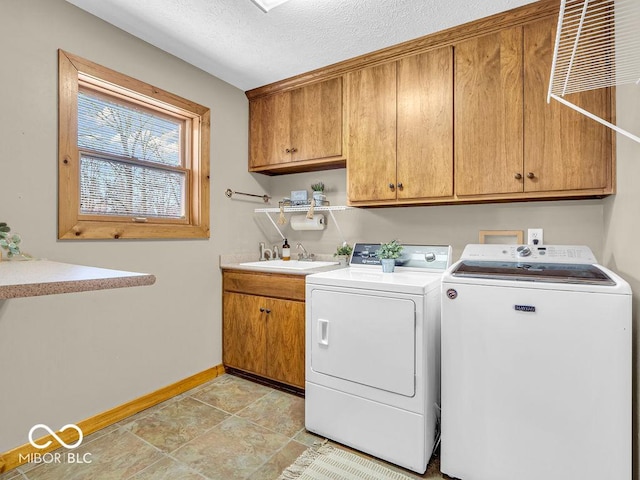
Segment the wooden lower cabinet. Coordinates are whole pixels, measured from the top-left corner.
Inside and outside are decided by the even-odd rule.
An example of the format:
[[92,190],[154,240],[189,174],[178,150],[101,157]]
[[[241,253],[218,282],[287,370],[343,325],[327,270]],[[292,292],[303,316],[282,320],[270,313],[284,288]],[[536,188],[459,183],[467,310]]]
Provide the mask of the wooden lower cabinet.
[[[223,363],[227,366],[300,388],[304,388],[305,374],[305,303],[299,299],[286,299],[224,290],[223,295]],[[257,283],[264,285],[273,284],[274,294],[277,294],[279,277],[274,275],[236,274],[232,281],[224,282],[237,290],[242,290],[244,284],[248,290]],[[304,275],[296,278],[304,291]]]

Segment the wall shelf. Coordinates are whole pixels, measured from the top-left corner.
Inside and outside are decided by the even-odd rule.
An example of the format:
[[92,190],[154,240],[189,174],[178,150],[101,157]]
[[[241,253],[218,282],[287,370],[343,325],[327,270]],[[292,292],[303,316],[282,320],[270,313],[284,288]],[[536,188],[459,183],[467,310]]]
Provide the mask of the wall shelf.
[[[353,207],[343,206],[317,206],[313,208],[315,212],[327,211],[331,212],[334,211],[342,211],[354,208]],[[288,213],[292,212],[295,213],[308,212],[310,207],[307,204],[302,206],[288,206],[284,207],[284,213]],[[279,213],[280,209],[277,207],[272,207],[270,208],[260,208],[254,209],[255,213]]]
[[[328,206],[314,206],[314,213],[318,212],[329,212],[330,215],[342,239],[343,243],[346,243],[346,240],[333,213],[335,211],[344,211],[354,208],[347,206]],[[253,211],[256,213],[264,213],[277,231],[283,240],[286,238],[270,214],[273,213],[280,213],[280,207],[272,207],[270,208],[258,208]],[[282,207],[284,213],[306,213],[310,210],[310,205],[302,205],[300,206],[286,206]]]

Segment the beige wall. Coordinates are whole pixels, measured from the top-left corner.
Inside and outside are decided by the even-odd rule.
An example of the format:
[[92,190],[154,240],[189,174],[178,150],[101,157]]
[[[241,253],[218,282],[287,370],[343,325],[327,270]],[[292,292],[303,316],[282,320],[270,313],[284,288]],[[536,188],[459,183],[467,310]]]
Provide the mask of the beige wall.
[[[79,421],[221,363],[221,281],[218,267],[218,254],[257,243],[260,235],[253,226],[251,204],[229,201],[222,192],[228,187],[242,191],[261,191],[265,179],[247,174],[247,101],[241,91],[121,31],[62,0],[3,0],[0,9],[0,133],[0,221],[5,221],[23,236],[23,249],[35,256],[57,261],[152,273],[157,276],[157,284],[147,287],[0,301],[0,452],[27,443],[27,433],[34,424],[44,423],[54,428]],[[57,51],[58,47],[211,108],[212,231],[210,240],[112,241],[57,241]]]
[[[633,291],[633,335],[634,367],[633,371],[634,387],[633,394],[634,466],[634,478],[638,478],[640,450],[640,431],[638,410],[640,405],[640,398],[638,386],[640,363],[638,356],[638,347],[640,343],[639,315],[640,303],[640,251],[638,247],[640,240],[640,144],[618,134],[617,143],[617,167],[618,175],[617,186],[618,194],[605,200],[604,217],[604,252],[602,258],[603,264],[620,273],[630,284]],[[617,87],[617,124],[636,135],[640,135],[640,92],[636,85]]]
[[[525,240],[528,227],[543,227],[545,243],[566,244],[588,244],[599,258],[602,248],[602,229],[603,209],[602,200],[569,201],[508,203],[497,204],[357,209],[334,213],[340,228],[349,242],[360,241],[386,241],[396,238],[405,243],[451,244],[454,248],[454,257],[458,258],[467,243],[477,243],[479,230],[524,230]],[[305,189],[309,190],[312,183],[322,179],[327,189],[327,196],[332,205],[344,205],[346,200],[345,170],[336,170],[274,177],[271,181],[271,194],[277,199],[289,195],[291,190]],[[292,231],[288,224],[282,229],[290,243],[300,241],[315,253],[332,253],[343,240],[330,218],[325,231]],[[258,228],[267,236],[270,243],[282,243],[272,225],[262,215],[255,219]]]

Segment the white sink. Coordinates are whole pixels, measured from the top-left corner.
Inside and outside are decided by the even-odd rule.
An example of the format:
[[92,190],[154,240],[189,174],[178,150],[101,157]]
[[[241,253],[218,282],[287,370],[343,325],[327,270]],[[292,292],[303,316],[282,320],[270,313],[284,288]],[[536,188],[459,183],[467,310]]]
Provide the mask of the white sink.
[[281,260],[271,260],[267,261],[261,261],[240,263],[241,266],[270,268],[283,269],[305,270],[330,266],[340,264],[336,261],[307,261],[291,260],[287,261]]

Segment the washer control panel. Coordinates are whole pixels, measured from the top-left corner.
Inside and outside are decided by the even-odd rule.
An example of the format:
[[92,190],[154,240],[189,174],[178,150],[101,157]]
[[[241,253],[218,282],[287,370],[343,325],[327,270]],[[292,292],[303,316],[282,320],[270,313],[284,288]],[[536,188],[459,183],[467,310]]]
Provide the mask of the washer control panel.
[[543,245],[544,246],[526,245],[473,244],[466,246],[462,254],[461,259],[466,259],[484,261],[498,261],[502,260],[519,262],[525,259],[529,262],[560,263],[593,264],[598,262],[589,247],[583,246]]

